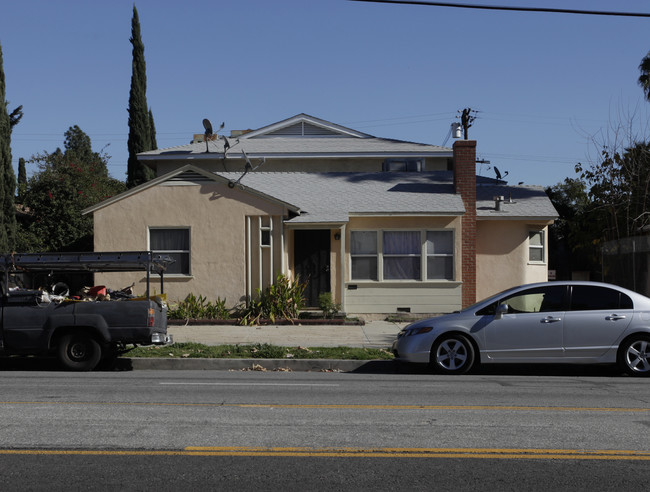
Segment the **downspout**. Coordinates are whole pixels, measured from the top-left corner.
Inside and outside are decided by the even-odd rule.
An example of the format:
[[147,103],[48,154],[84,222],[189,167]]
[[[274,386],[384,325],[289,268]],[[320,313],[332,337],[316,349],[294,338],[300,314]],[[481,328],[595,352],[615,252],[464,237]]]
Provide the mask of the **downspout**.
[[341,236],[340,245],[340,263],[339,267],[340,287],[340,300],[341,308],[342,312],[346,312],[346,290],[345,286],[346,270],[345,271],[346,263],[345,253],[346,239],[346,225],[342,224],[340,231]]
[[258,262],[259,282],[259,286],[261,292],[263,289],[263,257],[261,237],[262,231],[262,217],[258,215],[257,239],[258,247],[257,245],[258,255]]
[[252,245],[251,238],[251,219],[248,215],[246,219],[247,252],[247,256],[246,260],[247,264],[247,283],[246,288],[247,304],[250,303],[252,296],[252,289],[251,285],[252,281],[252,274],[251,270],[252,266],[252,253],[251,249]]

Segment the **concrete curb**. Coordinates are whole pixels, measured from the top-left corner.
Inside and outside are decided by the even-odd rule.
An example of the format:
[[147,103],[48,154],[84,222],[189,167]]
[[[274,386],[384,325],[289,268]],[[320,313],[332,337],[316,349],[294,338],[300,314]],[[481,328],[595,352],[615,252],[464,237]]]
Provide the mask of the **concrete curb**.
[[250,370],[265,371],[326,372],[368,372],[395,373],[397,365],[394,360],[367,360],[363,361],[355,360],[321,359],[233,359],[199,358],[119,358],[116,364],[116,370],[211,370],[234,371]]

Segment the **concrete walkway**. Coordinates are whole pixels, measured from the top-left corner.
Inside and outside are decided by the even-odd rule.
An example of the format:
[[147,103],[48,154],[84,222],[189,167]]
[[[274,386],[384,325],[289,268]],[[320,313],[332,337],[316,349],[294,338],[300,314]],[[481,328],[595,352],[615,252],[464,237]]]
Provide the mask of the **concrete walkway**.
[[409,324],[404,322],[372,321],[362,325],[276,325],[254,326],[204,325],[168,326],[168,333],[172,335],[175,342],[194,342],[209,345],[233,345],[270,344],[280,346],[301,347],[338,347],[336,346],[375,348],[389,348],[392,344],[401,328]]

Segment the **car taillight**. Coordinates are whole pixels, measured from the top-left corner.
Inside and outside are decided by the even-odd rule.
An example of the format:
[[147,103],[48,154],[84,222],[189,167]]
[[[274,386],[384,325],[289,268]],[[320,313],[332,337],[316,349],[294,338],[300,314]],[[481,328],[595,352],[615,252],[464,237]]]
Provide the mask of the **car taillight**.
[[155,323],[155,310],[152,308],[150,308],[148,312],[148,327],[153,327]]

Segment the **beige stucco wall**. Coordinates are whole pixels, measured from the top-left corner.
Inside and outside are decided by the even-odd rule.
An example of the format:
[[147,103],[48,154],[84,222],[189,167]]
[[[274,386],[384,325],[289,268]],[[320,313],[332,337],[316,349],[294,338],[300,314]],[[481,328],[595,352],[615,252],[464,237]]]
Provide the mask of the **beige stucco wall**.
[[[476,281],[477,295],[477,301],[508,288],[527,283],[546,281],[548,276],[548,263],[547,222],[513,221],[503,221],[488,220],[477,222],[477,277]],[[544,230],[546,261],[542,263],[529,263],[529,254],[528,239],[529,231]]]
[[[257,171],[262,172],[378,172],[382,170],[383,157],[375,158],[285,158],[281,159],[267,158],[265,162]],[[216,158],[210,160],[203,158],[198,159],[189,157],[183,160],[162,160],[155,163],[158,177],[175,170],[184,165],[191,164],[211,172],[234,172],[243,171],[245,162],[239,154],[225,160]],[[448,170],[448,157],[440,158],[426,158],[425,163],[426,171]],[[254,165],[258,165],[259,159],[252,159]],[[146,162],[151,166],[150,160]]]
[[[190,227],[191,267],[191,276],[165,276],[165,290],[170,301],[182,299],[189,293],[206,296],[212,302],[218,297],[225,299],[229,308],[244,300],[246,293],[247,263],[246,216],[275,215],[273,238],[276,263],[279,269],[282,242],[280,218],[284,213],[283,207],[238,189],[229,189],[226,184],[206,182],[201,184],[183,185],[159,185],[141,191],[109,206],[94,212],[95,230],[95,250],[111,251],[124,250],[148,250],[148,227]],[[118,289],[136,281],[136,293],[144,292],[144,276],[140,274],[111,274],[96,275],[95,283]],[[257,277],[257,257],[253,255],[253,280]]]
[[[460,309],[461,303],[461,250],[460,217],[416,216],[394,216],[392,217],[352,217],[346,231],[346,254],[345,297],[344,309],[349,313],[395,313],[405,310],[411,313],[444,313]],[[454,281],[427,281],[352,281],[349,277],[350,273],[350,230],[425,230],[454,229],[455,254]]]

